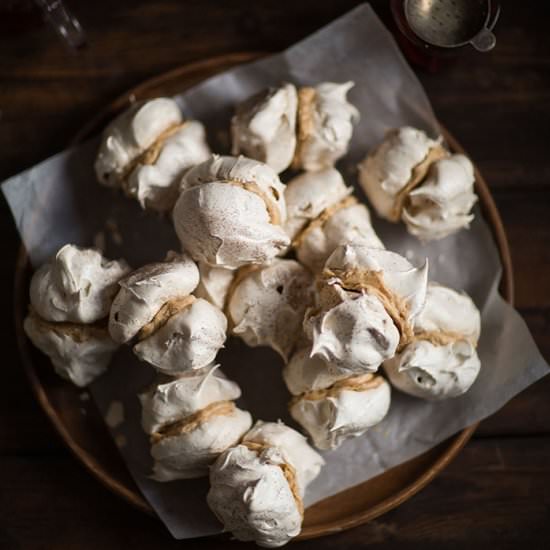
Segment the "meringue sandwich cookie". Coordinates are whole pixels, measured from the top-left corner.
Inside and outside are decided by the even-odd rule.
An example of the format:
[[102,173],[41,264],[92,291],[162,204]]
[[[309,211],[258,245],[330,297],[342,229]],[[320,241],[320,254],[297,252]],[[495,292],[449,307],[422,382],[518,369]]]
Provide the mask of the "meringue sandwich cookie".
[[100,183],[110,187],[121,187],[131,196],[138,198],[143,206],[149,206],[161,210],[172,207],[171,201],[177,193],[177,181],[186,168],[205,159],[210,152],[205,140],[204,129],[199,122],[184,122],[180,109],[174,100],[167,98],[158,98],[136,103],[118,117],[105,129],[95,165],[96,174]]
[[475,176],[473,166],[470,160],[463,155],[458,154],[438,160],[432,164],[426,178],[421,185],[410,192],[406,199],[402,214],[402,219],[406,225],[409,232],[425,241],[443,238],[463,228],[467,228],[474,217],[471,210],[477,199],[474,189]]
[[331,254],[340,244],[357,243],[372,248],[385,248],[383,244],[372,227],[370,213],[365,205],[357,202],[356,197],[348,197],[331,209],[327,209],[318,219],[310,223],[295,242],[296,254],[299,260],[315,273],[321,271],[326,261]]
[[247,271],[242,278],[238,276],[228,298],[227,312],[232,325],[232,334],[241,337],[247,345],[252,347],[265,345],[271,347],[286,361],[301,334],[301,327],[306,308],[313,304],[314,297],[312,276],[309,271],[294,260],[275,259],[272,264],[254,269],[242,268]]
[[305,437],[297,431],[287,426],[282,422],[266,422],[258,420],[243,438],[242,443],[254,449],[254,444],[278,449],[284,458],[285,462],[291,466],[295,472],[296,481],[300,495],[303,495],[307,487],[319,474],[325,463],[323,458],[309,445]]
[[241,153],[251,158],[264,162],[270,166],[278,173],[284,171],[291,163],[295,153],[296,143],[297,92],[295,86],[291,84],[285,84],[278,88],[270,88],[251,97],[239,106],[231,122],[232,148],[232,154],[237,155]]
[[142,328],[137,337],[141,339],[133,348],[135,354],[143,361],[147,362],[163,374],[178,375],[188,370],[199,369],[208,365],[213,361],[226,340],[227,320],[224,314],[220,309],[203,299],[188,296],[180,300],[173,301],[167,303],[176,307],[160,308],[165,310],[165,314],[157,314],[151,323]]
[[181,177],[185,170],[208,159],[211,153],[207,143],[204,126],[199,121],[187,121],[174,132],[167,136],[155,155],[151,154],[145,158],[130,172],[124,185],[125,190],[129,196],[136,198],[144,209],[149,208],[157,211],[164,212],[171,210],[175,203],[179,194],[179,186]]
[[400,332],[400,349],[412,339],[414,320],[424,306],[426,298],[428,271],[428,260],[420,267],[415,267],[405,258],[397,253],[382,249],[368,247],[358,242],[337,247],[326,262],[323,275],[328,285],[337,285],[346,291],[357,292],[375,297],[381,302]]
[[480,314],[472,300],[466,295],[434,283],[429,284],[425,306],[416,319],[414,340],[400,353],[390,360],[384,363],[384,368],[392,384],[401,391],[419,397],[432,400],[438,400],[461,395],[469,389],[477,377],[481,365],[476,350],[480,332]]
[[159,323],[173,311],[170,302],[176,301],[175,309],[179,309],[182,305],[181,300],[187,297],[196,287],[199,281],[199,273],[196,264],[185,254],[169,253],[166,261],[143,266],[119,282],[120,289],[113,302],[110,313],[109,324],[109,331],[113,339],[120,343],[128,342],[160,313]]
[[325,82],[314,87],[305,87],[300,89],[298,93],[298,141],[292,168],[310,171],[316,171],[332,167],[337,160],[346,154],[353,131],[353,127],[359,119],[359,112],[346,98],[348,92],[355,84],[351,82],[337,83]]
[[142,427],[146,433],[153,434],[163,427],[183,419],[216,402],[237,400],[242,394],[238,384],[228,379],[220,369],[218,365],[212,364],[204,368],[188,372],[175,379],[165,376],[159,376],[156,383],[139,397],[142,407]]
[[203,262],[198,262],[198,267],[200,275],[199,283],[194,292],[195,296],[206,300],[220,309],[224,310],[226,305],[227,297],[237,270],[232,270],[219,267],[213,267]]
[[49,357],[57,374],[80,387],[86,386],[106,371],[111,360],[112,355],[119,346],[111,338],[106,328],[95,325],[89,325],[60,322],[56,323],[44,320],[31,311],[25,320],[23,325],[25,332],[34,345],[42,352]]
[[330,363],[335,372],[350,375],[376,371],[384,360],[393,357],[399,345],[400,333],[379,297],[361,292],[348,292],[334,284],[322,289],[319,295],[318,307],[307,311],[303,324],[305,333],[312,343],[310,358]]
[[93,323],[108,316],[112,301],[117,291],[117,282],[131,270],[124,260],[108,261],[95,249],[79,247],[69,244],[62,247],[51,261],[41,266],[33,275],[30,286],[30,300],[33,308],[39,316],[45,320],[57,322],[86,323]]
[[300,533],[303,516],[303,492],[307,484],[317,476],[324,461],[307,443],[303,436],[280,423],[264,423],[259,421],[244,438],[242,444],[227,450],[219,457],[210,469],[210,490],[207,496],[207,502],[214,513],[223,524],[226,531],[230,532],[239,540],[256,542],[259,546],[271,548],[282,546]]
[[194,413],[180,420],[162,427],[151,435],[151,454],[154,460],[153,473],[152,478],[162,482],[203,476],[208,475],[208,468],[223,451],[237,444],[250,427],[252,422],[251,414],[238,408],[233,402],[228,400],[214,402]]
[[285,224],[285,230],[291,239],[295,240],[301,231],[310,223],[321,215],[325,210],[347,198],[352,192],[352,187],[347,187],[342,176],[339,171],[333,168],[329,168],[316,172],[305,172],[292,179],[287,185],[285,191],[285,199],[287,211],[287,220]]
[[359,181],[370,202],[380,216],[395,223],[400,220],[405,200],[409,193],[423,181],[432,163],[448,155],[448,153],[441,144],[441,139],[435,140],[428,137],[423,131],[409,127],[404,127],[390,131],[380,145],[371,153],[367,156],[359,166]]
[[267,263],[287,248],[290,242],[282,226],[286,219],[284,188],[276,173],[267,165],[244,157],[225,157],[213,156],[210,160],[189,170],[182,179],[182,191],[174,209],[173,218],[175,229],[182,245],[195,259],[216,267],[234,269],[250,263],[259,264]]
[[299,260],[314,272],[319,271],[328,257],[339,244],[360,240],[373,247],[385,248],[372,228],[368,209],[351,196],[352,189],[346,186],[341,174],[333,168],[317,172],[307,172],[298,176],[289,182],[285,191],[288,216],[285,229],[291,238]]
[[387,414],[390,404],[390,387],[383,377],[375,374],[367,373],[338,381],[328,388],[308,391],[292,399],[289,408],[291,416],[307,431],[316,447],[323,450],[336,449],[347,439],[360,436],[370,428],[379,423]]

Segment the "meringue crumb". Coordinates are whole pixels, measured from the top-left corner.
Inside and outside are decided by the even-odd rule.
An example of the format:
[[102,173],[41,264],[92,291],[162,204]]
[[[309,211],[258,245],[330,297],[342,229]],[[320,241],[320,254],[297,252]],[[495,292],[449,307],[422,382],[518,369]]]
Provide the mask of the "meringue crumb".
[[117,245],[122,245],[123,241],[122,236],[120,232],[117,224],[114,219],[110,218],[105,223],[105,228],[109,233],[113,241]]
[[105,416],[105,420],[108,426],[113,429],[120,425],[124,420],[124,409],[122,403],[119,401],[114,401],[110,404]]
[[124,448],[127,444],[127,439],[124,435],[120,434],[119,434],[114,438],[116,445],[120,448]]
[[79,399],[82,401],[89,401],[90,397],[89,393],[87,392],[83,392],[79,394]]
[[79,411],[83,416],[87,415],[87,412],[85,408],[80,406]]
[[132,104],[136,102],[136,98],[135,94],[132,93],[128,98],[129,103]]
[[411,249],[407,249],[405,252],[405,256],[409,261],[414,259],[415,255],[414,251]]
[[99,231],[99,232],[95,234],[93,241],[94,245],[94,247],[103,253],[104,252],[106,247],[105,234],[103,231]]

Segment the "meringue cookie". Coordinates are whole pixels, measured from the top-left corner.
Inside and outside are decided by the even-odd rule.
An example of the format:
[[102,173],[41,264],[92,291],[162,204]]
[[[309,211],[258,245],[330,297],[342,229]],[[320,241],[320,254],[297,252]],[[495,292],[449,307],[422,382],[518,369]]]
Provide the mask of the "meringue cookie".
[[199,369],[211,363],[226,340],[227,320],[222,311],[205,300],[199,298],[187,302],[182,309],[170,316],[166,323],[135,345],[133,349],[135,353],[142,361],[146,361],[162,373],[173,375],[180,374],[188,370]]
[[198,267],[200,275],[200,280],[198,285],[194,292],[195,296],[206,300],[220,309],[224,310],[228,293],[236,272],[237,271],[218,267],[213,267],[203,262],[198,262]]
[[313,304],[313,282],[311,274],[296,261],[277,259],[271,265],[247,271],[241,279],[238,274],[228,300],[227,309],[229,317],[233,325],[232,333],[239,336],[251,347],[266,345],[278,352],[285,362],[300,336],[302,321],[306,308]]
[[265,447],[277,448],[281,453],[286,463],[294,468],[299,492],[302,497],[306,488],[319,474],[322,467],[325,463],[323,459],[307,442],[303,435],[281,422],[264,422],[259,419],[243,438],[243,444],[255,443]]
[[179,187],[181,176],[188,168],[205,161],[210,157],[211,152],[206,141],[206,133],[203,125],[197,121],[187,121],[174,133],[166,138],[156,160],[149,164],[139,164],[131,171],[125,184],[125,190],[129,196],[136,198],[144,209],[149,208],[163,212],[172,209],[179,194]]
[[182,192],[175,206],[173,215],[175,230],[183,246],[198,261],[202,261],[214,266],[235,269],[249,263],[261,264],[267,263],[287,248],[289,240],[281,226],[287,217],[284,199],[284,187],[275,172],[266,165],[243,157],[238,158],[213,156],[211,160],[188,171],[182,181]]
[[304,330],[312,342],[311,358],[322,360],[330,364],[339,372],[350,374],[355,373],[375,372],[383,361],[394,356],[400,340],[400,334],[392,319],[379,299],[368,294],[354,294],[337,291],[340,295],[340,303],[323,309],[318,313],[307,316],[304,322]]
[[352,373],[375,372],[383,361],[390,358],[413,339],[413,320],[424,305],[427,283],[427,261],[422,268],[414,268],[406,259],[395,253],[381,249],[370,248],[360,244],[354,243],[337,247],[328,259],[318,288],[317,307],[308,311],[304,320],[304,329],[312,344],[311,357],[319,357],[341,371]]
[[342,176],[339,171],[333,168],[329,168],[318,172],[305,172],[292,179],[287,185],[285,191],[285,199],[287,210],[287,220],[284,229],[293,241],[298,235],[311,221],[319,217],[323,211],[346,198],[352,193],[352,187],[347,187]]
[[355,85],[351,81],[341,84],[328,82],[319,84],[314,88],[307,87],[299,89],[298,98],[298,142],[293,167],[297,169],[301,168],[307,171],[315,171],[332,167],[337,160],[346,154],[353,131],[353,127],[359,119],[359,112],[346,98],[348,91]]
[[342,203],[340,208],[333,212],[323,223],[318,225],[312,224],[310,230],[305,232],[302,238],[296,247],[296,254],[299,260],[314,272],[319,272],[332,252],[340,245],[350,243],[359,244],[372,248],[385,248],[383,244],[375,232],[371,224],[370,214],[366,206],[350,199],[347,203]]
[[26,334],[37,348],[49,357],[57,374],[80,387],[88,385],[106,370],[111,360],[112,355],[119,346],[110,337],[107,330],[91,325],[81,325],[66,323],[52,323],[41,319],[36,315],[31,313],[25,320],[23,326]]
[[253,96],[238,107],[236,113],[231,122],[232,148],[232,155],[242,153],[251,158],[264,162],[270,166],[278,173],[284,171],[291,163],[295,152],[296,142],[297,92],[295,86],[291,84],[285,84],[279,88],[271,88]]
[[420,183],[425,176],[431,164],[447,154],[441,144],[441,139],[435,140],[430,139],[423,131],[408,127],[403,127],[389,132],[382,143],[371,153],[367,156],[359,166],[359,181],[370,202],[380,216],[396,223],[400,218],[404,200],[411,189]]
[[93,323],[108,315],[112,300],[117,291],[117,282],[131,270],[124,260],[108,261],[97,250],[81,248],[71,244],[63,246],[58,252],[53,260],[41,266],[33,275],[30,286],[30,300],[32,306],[39,316],[46,320],[58,322]]
[[202,369],[186,373],[178,378],[158,383],[139,397],[142,407],[142,426],[145,432],[149,434],[156,432],[163,426],[182,419],[206,407],[214,402],[236,400],[242,395],[238,384],[228,379],[219,368],[219,365],[210,365]]
[[[397,253],[382,249],[372,248],[361,243],[352,243],[337,247],[328,259],[325,265],[325,273],[328,277],[332,273],[335,277],[336,283],[347,288],[347,284],[354,285],[354,274],[358,275],[379,274],[375,278],[380,277],[382,285],[401,302],[401,306],[405,308],[403,321],[412,322],[422,309],[426,300],[428,269],[428,260],[419,268],[414,267],[407,259]],[[353,279],[345,281],[341,279]]]
[[198,477],[208,475],[208,468],[220,453],[237,444],[246,431],[250,428],[252,421],[251,414],[238,408],[230,401],[223,401],[213,403],[187,418],[159,430],[152,437],[151,454],[154,460],[153,473],[152,478],[161,482]]
[[402,218],[409,232],[423,240],[440,239],[462,228],[467,228],[474,217],[470,212],[477,199],[474,189],[475,180],[473,166],[470,160],[463,155],[456,154],[433,163],[424,182],[418,187],[411,191],[406,199],[402,214]]
[[340,372],[318,356],[311,357],[311,345],[297,350],[292,356],[283,370],[283,378],[288,389],[292,395],[298,395],[310,391],[323,389],[327,388],[338,381],[348,377],[350,373]]
[[182,114],[176,102],[168,98],[157,98],[151,100],[135,103],[108,125],[104,131],[101,144],[95,164],[95,171],[100,182],[106,186],[117,187],[127,171],[130,164],[134,161],[146,150],[153,145],[159,136],[168,130],[182,123]]
[[318,172],[306,172],[290,181],[285,191],[288,215],[285,230],[292,240],[298,259],[314,272],[319,271],[332,251],[340,244],[356,241],[360,241],[372,247],[385,248],[372,228],[369,210],[350,195],[353,189],[347,188],[341,174],[332,168]]
[[384,363],[384,368],[392,384],[403,392],[426,399],[437,400],[461,395],[469,389],[477,377],[481,365],[476,351],[476,347],[480,332],[480,313],[470,298],[451,289],[432,283],[428,287],[426,303],[415,322],[415,340],[391,360]]
[[199,273],[196,265],[186,254],[169,256],[167,261],[145,265],[119,282],[120,289],[113,302],[110,313],[109,330],[111,336],[116,342],[125,343],[134,337],[146,324],[150,323],[164,304],[172,300],[187,296],[195,289],[199,280]]
[[293,493],[289,480],[292,482],[292,471],[286,466],[284,457],[277,448],[263,448],[253,451],[242,444],[223,452],[210,469],[210,489],[207,496],[208,505],[224,526],[225,531],[231,532],[234,537],[242,541],[253,541],[260,546],[270,548],[282,546],[300,533],[302,521],[302,506],[300,496]]
[[379,423],[387,414],[390,404],[390,386],[381,376],[370,374],[364,374],[339,381],[327,389],[313,390],[293,399],[289,408],[291,416],[308,432],[317,448],[325,450],[338,448],[346,439],[360,436],[370,428]]

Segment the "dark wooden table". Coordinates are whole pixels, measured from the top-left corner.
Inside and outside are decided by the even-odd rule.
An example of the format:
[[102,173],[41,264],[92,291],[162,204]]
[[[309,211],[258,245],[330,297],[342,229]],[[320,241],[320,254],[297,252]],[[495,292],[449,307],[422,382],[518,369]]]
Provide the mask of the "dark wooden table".
[[[185,63],[218,54],[252,49],[279,51],[353,7],[356,1],[246,1],[166,0],[69,2],[88,32],[89,47],[75,55],[68,51],[49,27],[40,24],[30,3],[0,2],[0,181],[63,149],[79,127],[105,103],[142,80]],[[545,357],[550,360],[550,30],[550,10],[546,2],[509,2],[504,2],[496,49],[487,55],[468,51],[452,66],[437,74],[419,73],[441,121],[456,135],[478,164],[491,187],[507,231],[515,268],[516,302]],[[433,550],[459,548],[550,548],[550,380],[548,376],[511,401],[504,409],[482,423],[475,436],[452,465],[427,488],[399,508],[368,524],[340,535],[298,544],[298,548],[350,548],[365,547]],[[210,540],[179,542],[173,540],[159,522],[136,511],[100,486],[65,449],[36,404],[19,364],[13,336],[11,293],[15,255],[20,244],[6,205],[2,202],[1,226],[3,371],[0,392],[0,549],[101,549],[216,548],[222,543]],[[387,17],[387,2],[373,2],[382,17]]]

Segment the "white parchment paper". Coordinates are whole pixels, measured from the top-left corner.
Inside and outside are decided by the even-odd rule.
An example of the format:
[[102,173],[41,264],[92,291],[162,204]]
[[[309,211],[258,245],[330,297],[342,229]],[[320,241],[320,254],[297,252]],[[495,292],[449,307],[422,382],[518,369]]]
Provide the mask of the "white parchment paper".
[[[463,428],[494,413],[512,397],[550,371],[521,318],[497,293],[501,270],[498,252],[479,210],[471,229],[426,246],[407,234],[403,226],[375,220],[373,224],[387,247],[418,263],[429,256],[431,279],[470,293],[482,313],[482,331],[479,349],[482,367],[478,380],[465,396],[433,404],[393,391],[391,411],[385,420],[361,438],[346,442],[339,450],[323,453],[328,464],[306,494],[306,503],[312,503],[368,479],[427,450]],[[356,183],[356,164],[389,128],[410,124],[437,135],[437,123],[422,87],[400,54],[392,38],[366,3],[279,55],[242,66],[208,80],[177,97],[186,115],[205,121],[214,151],[228,151],[228,124],[234,105],[266,86],[289,80],[301,85],[327,81],[356,81],[349,97],[362,113],[347,158],[339,165],[350,184]],[[67,241],[88,246],[101,241],[109,257],[124,257],[135,267],[164,257],[167,250],[179,247],[169,220],[141,211],[137,203],[96,184],[92,168],[97,139],[59,154],[5,182],[2,187],[34,266],[40,265]],[[161,484],[147,478],[151,467],[148,442],[139,425],[140,407],[136,396],[153,378],[153,370],[136,359],[128,348],[119,351],[109,372],[93,384],[91,393],[104,417],[114,401],[123,403],[124,420],[110,429],[137,484],[175,538],[188,538],[219,532],[221,527],[206,506],[207,479],[200,479]],[[234,338],[218,356],[224,371],[244,388],[240,405],[250,410],[257,419],[290,421],[286,409],[288,395],[281,379],[281,361],[267,348],[250,349]]]

